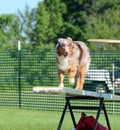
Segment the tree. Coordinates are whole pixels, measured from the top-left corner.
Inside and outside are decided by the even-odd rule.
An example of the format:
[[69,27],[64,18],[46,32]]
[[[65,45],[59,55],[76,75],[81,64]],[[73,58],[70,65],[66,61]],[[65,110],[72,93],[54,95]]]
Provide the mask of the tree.
[[[120,14],[119,10],[120,6],[119,7],[120,3],[118,0],[117,0],[113,2],[112,0],[105,0],[107,1],[102,2],[104,1],[99,2],[101,1],[96,1],[95,5],[94,3],[94,8],[96,8],[96,10],[93,14],[89,15],[87,26],[87,28],[84,34],[88,40],[90,38],[101,39],[120,39],[120,35],[119,37],[120,31],[119,27],[120,25],[120,19],[119,21]],[[102,48],[100,49],[104,50],[106,49],[111,50],[109,49],[115,50],[120,48],[120,46],[117,44],[102,44]],[[96,49],[96,46],[93,46],[96,44],[91,44],[91,49]]]
[[61,28],[63,24],[63,20],[62,16],[65,11],[65,5],[59,0],[44,0],[44,1],[39,3],[38,6],[36,17],[36,22],[37,20],[36,25],[36,44],[39,45],[44,44],[48,44],[52,42],[54,42],[54,41],[58,36]]
[[19,19],[16,15],[12,14],[2,14],[4,15],[0,15],[0,37],[1,35],[0,39],[0,43],[1,49],[8,49],[6,50],[11,49],[13,49],[16,45],[18,38],[20,34],[20,27],[19,29],[20,25],[19,27],[20,24]]
[[[48,44],[52,43],[56,43],[56,39],[60,37],[67,37],[69,36],[73,38],[73,40],[79,40],[83,41],[87,43],[87,39],[92,38],[115,39],[119,39],[119,32],[120,34],[119,27],[120,21],[119,19],[120,15],[119,11],[120,7],[120,1],[118,0],[112,1],[114,0],[97,0],[99,1],[91,0],[45,0],[38,3],[38,7],[34,9],[30,10],[28,6],[26,6],[25,10],[22,14],[19,10],[17,15],[12,14],[8,15],[1,15],[0,18],[0,36],[1,34],[0,43],[1,47],[7,49],[16,47],[16,43],[19,38],[24,43],[24,47],[30,48],[34,48],[34,47],[38,48],[39,46]],[[119,45],[118,45],[109,44],[103,45],[102,49],[120,49]],[[89,48],[92,49],[96,49],[96,44],[88,44]]]
[[49,14],[46,9],[44,2],[42,2],[38,4],[38,7],[36,17],[36,22],[37,20],[36,25],[36,45],[40,45],[44,43],[46,43],[48,31],[49,25],[49,21],[50,17]]
[[32,48],[35,42],[35,35],[36,35],[35,31],[36,17],[36,8],[35,8],[31,10],[30,10],[28,6],[26,4],[25,12],[22,13],[19,9],[18,12],[18,17],[20,18],[21,22],[21,33],[23,38],[22,40],[24,44],[23,45],[23,46],[28,48]]
[[89,10],[92,4],[92,0],[74,0],[76,1],[70,0],[62,0],[62,2],[64,2],[66,4],[67,10],[66,14],[63,15],[64,22],[63,31],[63,35],[66,36],[71,36],[73,39],[78,40],[83,40],[84,42],[85,38],[84,33],[83,33],[86,27],[87,19],[88,15],[90,12],[90,10]]

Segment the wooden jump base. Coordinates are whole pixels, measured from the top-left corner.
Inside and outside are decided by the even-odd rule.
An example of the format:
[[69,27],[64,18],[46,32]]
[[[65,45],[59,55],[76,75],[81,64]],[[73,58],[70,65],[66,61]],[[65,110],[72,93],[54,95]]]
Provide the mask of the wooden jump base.
[[120,44],[120,40],[116,40],[106,39],[88,39],[88,42],[92,42],[101,43],[116,43]]

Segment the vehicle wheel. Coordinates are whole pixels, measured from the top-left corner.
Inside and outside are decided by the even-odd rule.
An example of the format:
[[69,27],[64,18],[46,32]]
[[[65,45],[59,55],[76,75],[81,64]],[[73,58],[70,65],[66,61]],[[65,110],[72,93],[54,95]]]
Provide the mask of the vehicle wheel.
[[106,91],[105,86],[104,86],[100,84],[98,84],[96,88],[96,92],[103,93],[107,92]]

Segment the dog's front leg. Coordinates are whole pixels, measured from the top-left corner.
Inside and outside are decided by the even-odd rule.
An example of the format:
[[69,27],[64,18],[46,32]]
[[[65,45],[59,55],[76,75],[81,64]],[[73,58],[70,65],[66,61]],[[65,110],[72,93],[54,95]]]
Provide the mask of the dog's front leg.
[[63,88],[64,86],[64,72],[60,70],[59,70],[58,74],[59,78],[59,84],[60,82],[59,87]]

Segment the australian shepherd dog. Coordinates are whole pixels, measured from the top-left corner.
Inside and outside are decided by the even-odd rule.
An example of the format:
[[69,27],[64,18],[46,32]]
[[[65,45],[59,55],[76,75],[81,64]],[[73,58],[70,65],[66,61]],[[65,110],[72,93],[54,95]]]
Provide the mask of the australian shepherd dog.
[[80,41],[73,41],[72,38],[68,37],[66,38],[59,38],[55,50],[55,55],[58,72],[59,80],[59,87],[64,87],[64,74],[67,73],[69,77],[69,82],[72,86],[76,80],[76,85],[75,89],[78,89],[83,90],[83,86],[85,79],[86,74],[90,64],[91,59],[90,56],[89,50],[86,44]]

